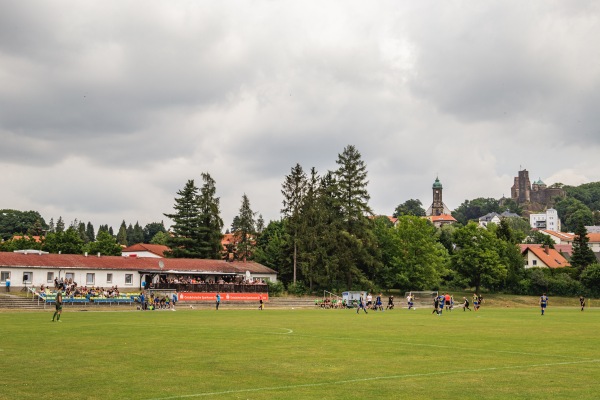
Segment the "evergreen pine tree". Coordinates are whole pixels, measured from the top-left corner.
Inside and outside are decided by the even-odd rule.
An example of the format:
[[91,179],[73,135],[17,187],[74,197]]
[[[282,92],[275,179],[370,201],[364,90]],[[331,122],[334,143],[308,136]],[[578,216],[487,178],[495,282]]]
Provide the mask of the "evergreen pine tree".
[[347,289],[350,289],[355,281],[367,281],[373,278],[377,261],[374,257],[376,245],[368,217],[374,214],[368,204],[370,197],[367,190],[367,175],[366,166],[359,153],[354,146],[348,145],[337,159],[338,168],[335,172],[337,184],[339,205],[343,224],[342,239],[339,244],[341,246],[339,256],[345,269]]
[[300,213],[304,197],[306,192],[307,178],[301,166],[298,164],[291,169],[291,173],[285,177],[281,192],[284,196],[283,205],[281,212],[287,220],[286,226],[289,230],[289,233],[292,238],[293,246],[293,282],[295,285],[297,278],[297,266],[298,240],[302,225],[302,218]]
[[88,221],[87,225],[86,226],[86,233],[89,240],[90,241],[95,241],[95,234],[93,225]]
[[251,259],[253,250],[255,243],[255,238],[256,232],[255,227],[256,223],[254,218],[256,213],[252,211],[249,199],[245,193],[242,198],[242,203],[239,211],[238,220],[238,225],[235,232],[234,232],[237,245],[236,250],[236,259],[245,261]]
[[220,200],[216,195],[216,189],[215,182],[208,173],[202,173],[202,177],[204,184],[200,190],[200,194],[198,198],[199,211],[198,244],[201,258],[212,259],[220,259],[222,248],[221,240],[222,236],[223,221],[220,216]]
[[574,231],[575,235],[572,246],[573,250],[570,262],[572,266],[582,271],[588,266],[597,262],[597,260],[594,253],[589,246],[589,238],[587,235],[587,230],[584,224],[580,221],[577,226],[576,230]]
[[201,258],[201,253],[199,246],[200,209],[198,199],[198,189],[193,180],[188,180],[183,189],[177,192],[178,197],[175,198],[174,213],[170,214],[163,214],[175,222],[172,226],[172,234],[168,239],[167,244],[171,250],[165,254],[169,257],[178,258]]
[[125,220],[123,220],[120,226],[119,231],[116,238],[118,244],[123,245],[121,246],[126,246],[128,245],[127,238],[127,229],[126,225]]
[[86,243],[90,242],[90,240],[87,235],[85,223],[83,222],[79,222],[77,227],[77,231],[80,237],[84,243]]
[[55,229],[56,233],[59,233],[64,232],[65,228],[65,224],[62,218],[62,216],[59,216],[59,218],[56,224],[56,228]]
[[130,239],[131,244],[143,243],[144,241],[144,232],[143,228],[138,224],[140,223],[136,221],[136,224],[133,226],[131,240]]

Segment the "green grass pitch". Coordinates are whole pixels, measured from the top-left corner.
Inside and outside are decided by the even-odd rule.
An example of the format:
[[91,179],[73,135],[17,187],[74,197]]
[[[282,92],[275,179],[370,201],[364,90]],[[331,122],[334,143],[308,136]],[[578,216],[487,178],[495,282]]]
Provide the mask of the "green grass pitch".
[[447,311],[440,317],[431,314],[431,309],[406,310],[402,309],[358,315],[352,310],[213,310],[148,311],[86,312],[64,310],[61,323],[51,322],[52,312],[0,312],[0,398],[5,399],[302,399],[551,399],[597,399],[600,395],[600,310],[550,306],[545,316],[540,315],[538,308],[482,308],[479,312]]

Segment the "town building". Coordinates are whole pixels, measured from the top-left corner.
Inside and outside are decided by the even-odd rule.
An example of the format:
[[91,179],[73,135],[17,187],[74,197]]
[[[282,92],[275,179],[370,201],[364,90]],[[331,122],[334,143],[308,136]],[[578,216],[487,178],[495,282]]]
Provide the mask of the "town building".
[[551,269],[569,267],[570,265],[567,259],[555,249],[550,248],[549,246],[545,246],[538,244],[522,244],[520,246],[522,254],[524,258],[525,268],[553,268]]
[[552,208],[549,208],[542,213],[530,214],[529,219],[531,228],[540,229],[546,229],[552,231],[560,232],[561,228],[561,222],[558,216],[558,211]]

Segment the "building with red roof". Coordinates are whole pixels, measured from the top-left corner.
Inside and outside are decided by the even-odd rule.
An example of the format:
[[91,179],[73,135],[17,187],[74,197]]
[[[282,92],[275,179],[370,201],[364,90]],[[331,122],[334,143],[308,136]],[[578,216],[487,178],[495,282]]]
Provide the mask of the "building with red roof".
[[555,249],[539,244],[520,244],[521,252],[525,259],[525,268],[531,268],[535,267],[546,268],[553,268],[551,269],[559,268],[570,267],[570,264],[564,256]]

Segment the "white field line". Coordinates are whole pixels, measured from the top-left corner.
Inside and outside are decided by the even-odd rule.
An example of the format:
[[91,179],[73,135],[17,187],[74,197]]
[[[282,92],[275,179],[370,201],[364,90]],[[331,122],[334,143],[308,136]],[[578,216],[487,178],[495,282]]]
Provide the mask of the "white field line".
[[483,372],[530,368],[550,367],[589,363],[599,363],[600,359],[592,359],[590,360],[553,363],[551,363],[521,365],[500,367],[493,367],[477,369],[472,369],[445,371],[417,374],[411,374],[393,375],[373,377],[324,382],[290,385],[266,387],[209,392],[147,399],[150,400],[168,400],[221,395],[230,394],[268,391],[287,390],[292,389],[336,385],[383,380],[429,377],[434,376],[459,374]]

